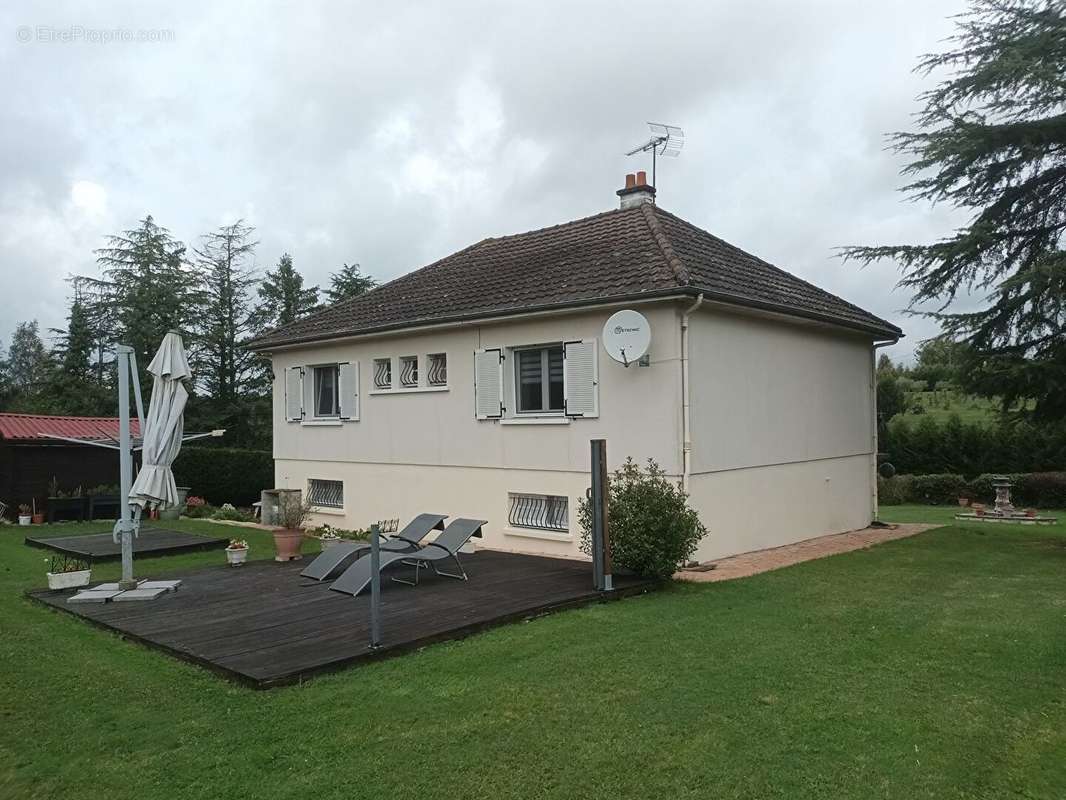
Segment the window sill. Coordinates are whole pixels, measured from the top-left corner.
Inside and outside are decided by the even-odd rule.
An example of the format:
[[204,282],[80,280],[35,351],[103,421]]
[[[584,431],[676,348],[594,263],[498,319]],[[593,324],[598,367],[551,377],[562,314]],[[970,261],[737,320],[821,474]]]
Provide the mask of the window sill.
[[339,418],[313,418],[311,419],[306,419],[301,421],[301,425],[314,427],[317,426],[341,426],[346,421]]
[[504,528],[502,532],[506,536],[536,539],[569,543],[573,543],[573,536],[568,532],[560,532],[536,529],[516,528]]
[[510,417],[499,420],[502,425],[569,425],[571,421],[570,418],[562,416],[532,416],[528,417]]
[[332,507],[328,507],[310,506],[310,512],[316,514],[343,517],[346,515],[345,510]]
[[449,391],[450,386],[427,386],[423,387],[406,387],[391,389],[378,389],[369,391],[368,394],[373,395],[382,395],[405,394],[421,393],[444,392]]

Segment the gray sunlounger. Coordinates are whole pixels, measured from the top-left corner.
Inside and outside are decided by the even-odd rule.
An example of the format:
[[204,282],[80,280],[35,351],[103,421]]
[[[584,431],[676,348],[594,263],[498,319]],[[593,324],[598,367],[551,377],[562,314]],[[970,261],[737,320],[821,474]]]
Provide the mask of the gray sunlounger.
[[[453,520],[435,540],[412,552],[381,552],[380,557],[380,570],[397,563],[403,563],[416,568],[413,582],[393,577],[396,582],[417,585],[421,568],[432,568],[436,574],[467,581],[467,576],[458,555],[461,548],[474,536],[481,537],[481,529],[486,521],[460,518]],[[371,558],[362,558],[352,564],[329,588],[356,596],[371,583]],[[437,562],[453,560],[459,570],[459,574],[442,571],[437,566]]]
[[[423,513],[418,515],[402,530],[385,538],[383,535],[379,541],[381,552],[400,552],[409,553],[417,549],[422,539],[434,530],[443,530],[445,515]],[[365,542],[338,542],[315,558],[299,575],[319,581],[327,580],[347,562],[369,552],[371,546]]]

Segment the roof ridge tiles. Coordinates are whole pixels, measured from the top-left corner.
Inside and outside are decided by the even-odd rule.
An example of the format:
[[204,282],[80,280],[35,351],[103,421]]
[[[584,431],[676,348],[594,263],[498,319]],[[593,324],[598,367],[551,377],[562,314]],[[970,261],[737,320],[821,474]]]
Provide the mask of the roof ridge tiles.
[[644,203],[639,206],[653,236],[676,279],[681,286],[686,286],[690,283],[688,271],[680,258],[675,252],[669,238],[659,223],[655,215],[656,209],[652,203]]

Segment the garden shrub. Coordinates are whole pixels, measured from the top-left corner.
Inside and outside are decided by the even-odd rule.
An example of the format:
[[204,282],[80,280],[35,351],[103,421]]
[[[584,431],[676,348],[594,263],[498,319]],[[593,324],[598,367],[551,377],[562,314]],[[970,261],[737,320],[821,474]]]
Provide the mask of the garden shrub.
[[219,506],[225,503],[247,507],[260,500],[261,491],[274,487],[274,465],[272,453],[265,451],[209,447],[183,447],[174,464],[175,481],[178,485],[190,487],[190,494],[203,497],[212,505]]
[[[667,579],[685,562],[690,559],[706,531],[695,510],[688,507],[688,496],[678,484],[670,482],[656,462],[649,459],[644,470],[629,457],[623,466],[613,474],[609,482],[609,523],[613,560],[615,564],[648,578]],[[591,555],[592,511],[589,501],[581,499],[577,516],[582,529],[582,550]]]
[[879,505],[899,505],[911,502],[913,477],[909,475],[897,475],[890,478],[885,478],[878,476],[878,499]]
[[914,502],[936,505],[956,504],[960,496],[969,492],[969,484],[962,475],[950,474],[911,475],[910,494]]

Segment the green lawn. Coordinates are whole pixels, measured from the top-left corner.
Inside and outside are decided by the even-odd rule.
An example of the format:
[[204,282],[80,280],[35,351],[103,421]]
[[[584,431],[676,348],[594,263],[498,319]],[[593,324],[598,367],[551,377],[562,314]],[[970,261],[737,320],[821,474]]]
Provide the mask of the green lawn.
[[[30,602],[20,593],[43,582],[43,553],[20,544],[25,529],[0,528],[0,797],[217,798],[652,798],[1066,798],[1066,528],[945,527],[911,538],[730,583],[678,586],[650,596],[560,614],[271,692],[254,692]],[[211,552],[139,562],[142,576],[221,561],[222,554]],[[933,518],[952,509],[884,508],[885,519]],[[265,535],[250,533],[253,557],[270,555]],[[181,523],[190,530],[210,530],[210,523]],[[114,577],[117,565],[93,577]]]

